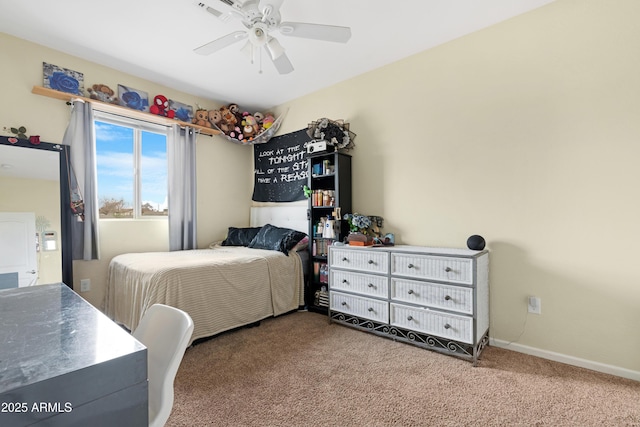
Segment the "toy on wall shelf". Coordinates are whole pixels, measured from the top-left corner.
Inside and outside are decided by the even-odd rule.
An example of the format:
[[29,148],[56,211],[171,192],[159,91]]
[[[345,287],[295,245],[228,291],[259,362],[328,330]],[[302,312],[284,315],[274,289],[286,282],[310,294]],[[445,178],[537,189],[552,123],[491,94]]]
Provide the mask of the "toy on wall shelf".
[[211,126],[215,128],[219,128],[219,126],[222,120],[222,116],[220,110],[209,110],[208,113],[208,120]]
[[114,91],[109,86],[102,84],[95,84],[87,89],[90,98],[107,103],[114,104],[118,104],[118,99]]
[[170,118],[175,118],[175,111],[169,109],[169,100],[163,95],[156,95],[154,98],[153,103],[150,107],[150,113],[157,115],[164,116]]
[[208,119],[208,110],[204,109],[197,109],[195,113],[195,117],[193,118],[192,123],[198,126],[206,127],[211,128],[211,125]]

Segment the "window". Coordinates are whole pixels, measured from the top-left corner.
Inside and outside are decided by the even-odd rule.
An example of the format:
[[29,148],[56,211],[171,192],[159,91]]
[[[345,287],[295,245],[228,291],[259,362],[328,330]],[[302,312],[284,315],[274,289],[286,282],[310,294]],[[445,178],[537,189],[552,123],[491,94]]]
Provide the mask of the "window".
[[135,218],[168,217],[167,203],[167,135],[168,129],[163,126],[96,113],[95,125],[96,143],[97,187],[100,218]]

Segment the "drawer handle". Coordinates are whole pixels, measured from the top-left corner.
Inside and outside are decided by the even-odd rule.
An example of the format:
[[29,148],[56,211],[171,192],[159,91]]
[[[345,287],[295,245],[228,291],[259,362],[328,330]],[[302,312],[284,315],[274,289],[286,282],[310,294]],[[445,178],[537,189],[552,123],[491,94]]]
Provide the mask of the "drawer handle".
[[412,264],[408,264],[408,268],[410,269],[414,268],[414,265]]
[[342,283],[347,284],[348,282],[348,280],[347,279],[343,279],[342,282]]
[[373,260],[369,260],[368,263],[369,264],[374,264],[374,261]]
[[443,298],[448,301],[452,299],[449,295],[447,295]]
[[347,306],[347,302],[344,301],[340,304],[343,306]]
[[347,262],[348,260],[348,258],[347,257],[343,257],[342,260],[342,261]]
[[450,329],[451,327],[451,325],[447,323],[447,324],[444,325],[445,330],[446,329]]
[[370,283],[367,285],[370,289],[371,288],[375,287],[374,284]]
[[412,321],[413,319],[413,318],[410,314],[407,318],[408,321]]
[[449,267],[446,267],[445,270],[445,272],[450,272],[453,270]]
[[414,291],[410,289],[409,291],[408,289],[408,294],[411,294],[409,295],[414,294]]
[[369,312],[373,312],[375,310],[371,307],[369,307],[368,310]]

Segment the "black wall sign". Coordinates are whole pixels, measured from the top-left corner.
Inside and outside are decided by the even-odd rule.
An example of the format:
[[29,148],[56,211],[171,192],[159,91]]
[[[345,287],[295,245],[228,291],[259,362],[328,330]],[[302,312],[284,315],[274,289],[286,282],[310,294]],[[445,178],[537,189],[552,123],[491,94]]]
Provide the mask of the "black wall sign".
[[308,174],[306,145],[311,139],[304,129],[284,135],[275,137],[265,144],[254,144],[254,190],[252,200],[260,202],[291,202],[305,199],[303,187],[308,181]]

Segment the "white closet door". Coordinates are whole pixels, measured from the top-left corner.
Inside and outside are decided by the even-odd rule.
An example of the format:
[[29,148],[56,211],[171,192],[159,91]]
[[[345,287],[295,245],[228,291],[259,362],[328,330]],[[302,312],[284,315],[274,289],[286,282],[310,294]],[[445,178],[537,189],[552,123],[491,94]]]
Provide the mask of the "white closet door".
[[17,282],[19,287],[35,285],[38,277],[37,266],[35,218],[35,214],[31,212],[27,213],[0,212],[0,276],[4,287],[10,287],[17,274]]

